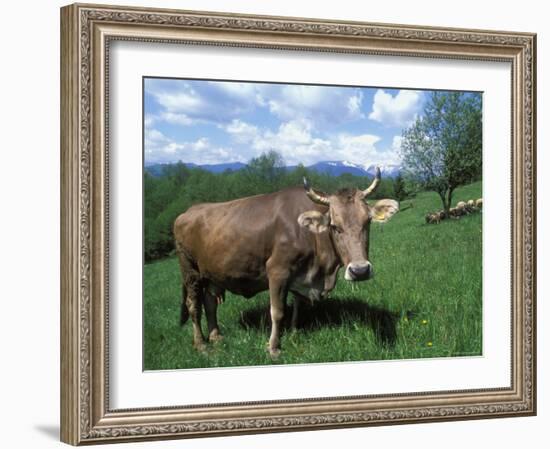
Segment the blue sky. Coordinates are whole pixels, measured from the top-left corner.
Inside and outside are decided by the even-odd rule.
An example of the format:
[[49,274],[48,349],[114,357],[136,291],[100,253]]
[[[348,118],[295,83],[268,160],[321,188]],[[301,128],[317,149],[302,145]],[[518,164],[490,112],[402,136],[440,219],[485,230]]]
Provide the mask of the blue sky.
[[212,164],[230,162],[245,162],[269,150],[277,150],[283,157],[287,166],[302,163],[307,166],[319,161],[345,161],[365,165],[377,164],[382,165],[399,163],[399,149],[402,130],[411,124],[422,110],[428,92],[379,88],[367,88],[192,80],[145,78],[144,86],[145,163],[191,162],[198,164]]

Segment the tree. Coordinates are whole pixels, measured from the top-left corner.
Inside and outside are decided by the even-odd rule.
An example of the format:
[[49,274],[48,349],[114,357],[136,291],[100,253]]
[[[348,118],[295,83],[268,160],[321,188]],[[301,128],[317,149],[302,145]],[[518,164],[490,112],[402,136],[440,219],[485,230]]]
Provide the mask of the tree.
[[426,189],[437,192],[441,199],[443,208],[447,215],[451,206],[453,192],[458,186],[466,184],[480,178],[482,167],[482,126],[481,95],[476,93],[450,92],[433,92],[428,100],[422,114],[403,134],[401,145],[401,156],[406,173]]
[[407,197],[407,193],[405,187],[405,182],[403,177],[400,172],[394,180],[393,184],[394,196],[397,200],[401,202],[402,201]]
[[255,193],[261,193],[275,191],[279,189],[281,184],[282,179],[285,173],[285,164],[281,154],[271,149],[270,151],[250,160],[244,170],[248,183],[255,188]]

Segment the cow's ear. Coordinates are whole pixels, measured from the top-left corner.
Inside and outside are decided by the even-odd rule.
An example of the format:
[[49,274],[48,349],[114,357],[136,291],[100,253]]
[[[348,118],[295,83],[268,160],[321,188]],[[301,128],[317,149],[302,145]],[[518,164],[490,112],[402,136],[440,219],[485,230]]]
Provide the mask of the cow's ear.
[[397,212],[399,211],[399,204],[397,201],[389,199],[384,199],[377,201],[374,205],[370,207],[370,214],[373,221],[385,223]]
[[329,219],[328,214],[323,214],[317,211],[312,210],[303,213],[299,215],[298,220],[299,225],[306,228],[310,231],[314,233],[321,233],[327,231],[329,223]]

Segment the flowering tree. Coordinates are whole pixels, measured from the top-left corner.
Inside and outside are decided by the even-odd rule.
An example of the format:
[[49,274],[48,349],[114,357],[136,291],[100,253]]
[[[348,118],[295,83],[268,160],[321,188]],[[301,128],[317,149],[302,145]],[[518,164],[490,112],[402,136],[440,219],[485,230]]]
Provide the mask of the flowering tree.
[[426,103],[423,113],[403,134],[401,145],[401,155],[406,175],[421,184],[423,188],[437,192],[441,199],[444,211],[447,215],[451,206],[453,192],[458,186],[466,184],[480,178],[482,170],[482,119],[481,94],[457,92],[433,92]]

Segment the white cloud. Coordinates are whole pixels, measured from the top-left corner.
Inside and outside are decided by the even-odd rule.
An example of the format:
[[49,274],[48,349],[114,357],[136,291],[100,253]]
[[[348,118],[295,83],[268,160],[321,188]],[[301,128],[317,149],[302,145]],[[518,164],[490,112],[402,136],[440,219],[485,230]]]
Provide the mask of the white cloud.
[[[399,136],[395,136],[391,146],[381,147],[381,138],[373,133],[352,134],[352,132],[335,134],[332,124],[343,130],[343,124],[363,119],[363,94],[360,89],[311,86],[223,82],[201,82],[166,80],[147,81],[145,91],[157,101],[156,113],[144,116],[146,159],[148,163],[184,161],[200,164],[245,161],[269,150],[279,151],[287,165],[303,164],[310,165],[319,161],[344,160],[357,164],[386,164],[398,162]],[[395,97],[379,89],[374,98],[373,109],[368,118],[386,123],[406,122],[414,117],[421,102],[421,93],[401,90]],[[178,138],[168,137],[173,129],[162,124],[193,126],[193,135],[212,136],[218,144],[205,137],[192,141],[184,141],[190,135],[181,133]],[[219,132],[210,133],[213,125],[227,133],[228,140],[219,140]]]
[[212,164],[228,162],[245,162],[267,151],[274,150],[280,153],[287,166],[302,163],[307,166],[320,161],[345,161],[366,166],[374,164],[386,165],[400,163],[399,151],[401,136],[394,136],[391,148],[379,148],[381,140],[379,136],[371,134],[340,134],[322,138],[315,133],[312,123],[304,119],[298,119],[281,123],[277,130],[262,129],[240,120],[234,120],[228,125],[220,127],[230,134],[236,146],[222,146],[213,144],[208,138],[204,137],[192,142],[177,142],[154,129],[146,130],[145,148],[147,163],[184,161],[199,164]]
[[214,88],[222,92],[243,104],[248,104],[251,106],[266,106],[266,101],[263,93],[272,90],[272,86],[264,84],[229,82],[218,82],[216,81],[208,83]]
[[374,147],[375,144],[381,140],[379,136],[368,134],[358,135],[340,134],[338,140],[339,140],[339,144],[346,148],[367,147],[369,148]]
[[154,98],[161,110],[154,115],[156,121],[189,126],[197,124],[212,123],[225,126],[249,113],[269,113],[277,119],[283,121],[308,120],[320,128],[325,128],[329,125],[340,124],[366,118],[362,111],[363,94],[360,89],[340,87],[268,84],[233,82],[205,82],[162,80],[146,80],[145,91]]
[[234,140],[240,143],[250,143],[255,139],[258,134],[258,128],[245,122],[238,119],[234,119],[227,125],[221,125],[220,127],[230,134]]
[[178,161],[189,163],[204,164],[215,164],[227,162],[234,162],[240,160],[235,158],[231,150],[226,148],[213,146],[210,142],[199,139],[198,141],[181,143],[171,142],[154,151],[146,151],[148,163],[172,163]]
[[200,164],[213,164],[226,162],[245,161],[242,157],[232,149],[212,144],[208,138],[202,137],[195,141],[183,142],[178,142],[155,129],[146,129],[145,134],[145,158],[148,164],[155,163],[171,163],[179,161]]
[[171,124],[177,124],[186,126],[194,124],[199,122],[190,118],[190,117],[183,113],[163,112],[156,116],[155,119],[167,122]]
[[168,110],[177,112],[182,111],[201,110],[209,107],[204,101],[194,90],[189,88],[184,85],[182,90],[178,92],[168,92],[162,91],[154,93],[158,103]]
[[304,119],[290,121],[281,123],[277,131],[265,130],[257,134],[252,142],[252,148],[259,154],[271,150],[275,150],[281,154],[287,165],[294,165],[301,162],[307,165],[314,162],[316,158],[329,152],[330,145],[330,141],[312,135],[312,123]]
[[304,120],[297,120],[293,121],[287,122],[280,124],[279,130],[277,134],[277,138],[284,142],[290,142],[296,144],[306,144],[310,143],[313,139],[311,133],[313,126],[310,121]]
[[360,91],[358,94],[350,97],[348,99],[347,105],[348,113],[350,117],[362,118],[365,116],[364,115],[361,111],[362,95]]
[[144,124],[145,128],[149,128],[154,125],[155,121],[156,123],[156,118],[154,115],[150,114],[146,114],[144,118]]
[[254,157],[271,150],[279,152],[287,165],[294,165],[301,163],[307,166],[319,161],[334,161],[343,160],[362,165],[399,163],[399,157],[394,148],[380,149],[377,146],[382,139],[378,136],[371,134],[363,134],[359,135],[343,134],[335,135],[324,138],[317,135],[314,127],[311,121],[304,119],[297,119],[281,123],[277,130],[262,129],[239,120],[234,121],[224,128],[232,137],[235,142],[243,144],[246,149],[241,151],[246,152],[246,158]]
[[217,82],[198,82],[175,80],[147,80],[145,91],[154,98],[161,109],[155,116],[156,120],[186,126],[202,123],[213,123],[220,124],[227,123],[243,114],[252,110],[259,105],[266,105],[262,95],[262,86],[251,83]]
[[370,134],[356,135],[351,135],[346,134],[338,136],[337,144],[338,149],[337,153],[340,158],[335,160],[344,160],[365,166],[369,166],[375,164],[379,165],[398,164],[400,160],[398,155],[393,148],[379,149],[378,145],[381,140],[379,136]]
[[307,119],[318,125],[322,125],[347,122],[364,118],[361,108],[363,95],[360,90],[352,88],[339,88],[319,86],[285,85],[273,92],[268,104],[271,113],[284,120]]
[[145,147],[156,148],[170,141],[164,134],[156,129],[152,128],[145,128],[145,134],[144,138],[145,142]]
[[421,92],[409,90],[401,90],[394,96],[386,92],[382,89],[378,89],[374,97],[372,112],[369,114],[369,118],[373,120],[384,124],[390,126],[402,127],[409,126],[415,119],[420,110],[422,96]]

